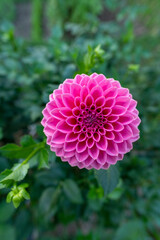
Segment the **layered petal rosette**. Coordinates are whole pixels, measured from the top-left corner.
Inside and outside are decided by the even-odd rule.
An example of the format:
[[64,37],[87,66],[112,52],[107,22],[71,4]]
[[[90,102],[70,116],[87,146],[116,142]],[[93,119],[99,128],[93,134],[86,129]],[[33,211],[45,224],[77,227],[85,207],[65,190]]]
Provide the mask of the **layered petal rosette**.
[[137,102],[132,97],[127,88],[123,88],[120,83],[112,78],[107,78],[102,74],[97,74],[95,73],[89,76],[84,74],[76,75],[74,79],[66,79],[50,96],[50,100],[43,111],[42,125],[44,126],[44,132],[47,137],[47,144],[50,145],[51,151],[55,152],[57,156],[61,157],[62,161],[67,162],[72,166],[76,166],[89,169],[93,168],[98,169],[107,169],[111,164],[115,164],[118,160],[122,160],[125,153],[129,152],[133,146],[132,144],[139,138],[139,133],[138,126],[140,123],[140,119],[138,116],[138,111],[136,108]]

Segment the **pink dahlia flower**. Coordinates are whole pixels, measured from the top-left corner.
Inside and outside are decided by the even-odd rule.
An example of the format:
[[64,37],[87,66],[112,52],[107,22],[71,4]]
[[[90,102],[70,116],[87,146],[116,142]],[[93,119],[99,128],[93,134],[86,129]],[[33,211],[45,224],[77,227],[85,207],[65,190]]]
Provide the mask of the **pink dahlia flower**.
[[93,168],[98,169],[108,169],[111,164],[115,164],[118,160],[122,160],[125,153],[129,152],[133,148],[132,143],[136,141],[139,137],[138,125],[140,124],[140,119],[138,116],[138,111],[136,108],[137,102],[131,98],[132,96],[127,88],[121,87],[120,83],[112,78],[107,78],[102,74],[97,74],[95,73],[89,76],[84,74],[76,75],[74,79],[66,79],[50,96],[50,100],[43,111],[43,116],[42,124],[44,127],[44,132],[47,137],[47,142],[50,146],[51,150],[55,152],[57,156],[61,157],[62,161],[67,162],[72,166],[76,166],[89,169]]

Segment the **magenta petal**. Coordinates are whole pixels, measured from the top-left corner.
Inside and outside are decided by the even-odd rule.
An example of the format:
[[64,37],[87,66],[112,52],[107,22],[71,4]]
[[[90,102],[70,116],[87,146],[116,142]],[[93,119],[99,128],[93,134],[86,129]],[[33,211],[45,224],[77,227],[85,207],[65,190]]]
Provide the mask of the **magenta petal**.
[[90,95],[88,95],[85,100],[86,106],[88,106],[88,107],[92,105],[94,100],[93,101],[93,97]]
[[125,115],[120,116],[118,121],[124,125],[128,124],[132,122],[134,118],[133,117],[131,114],[126,113]]
[[75,140],[77,140],[78,136],[78,134],[73,133],[75,132],[71,132],[66,135],[66,140],[65,138],[66,142],[71,142]]
[[95,102],[96,106],[99,107],[103,106],[105,102],[105,98],[102,96],[98,98]]
[[80,153],[76,152],[76,157],[78,162],[82,162],[82,161],[86,160],[89,155],[88,154],[88,149],[84,150],[86,151]]
[[64,150],[67,151],[72,151],[76,149],[76,147],[77,141],[73,141],[75,142],[65,142],[64,145]]
[[117,156],[113,156],[107,155],[107,162],[111,164],[115,164],[117,161]]
[[137,104],[137,101],[136,101],[132,99],[128,108],[128,112],[129,110],[130,112],[134,110]]
[[101,164],[105,164],[103,163],[107,162],[107,156],[106,151],[99,151],[99,155],[97,159],[97,162]]
[[93,147],[88,149],[88,152],[90,156],[94,159],[98,159],[97,158],[99,154],[99,150],[96,145],[95,143],[93,146]]
[[107,140],[105,136],[101,136],[100,141],[98,142],[96,142],[97,149],[98,148],[101,150],[106,150],[107,148],[107,144],[108,146],[107,141]]
[[101,164],[99,164],[95,159],[95,162],[94,160],[92,164],[91,164],[93,168],[94,168],[98,170],[101,168]]
[[56,129],[57,124],[61,121],[60,120],[52,117],[47,120],[45,125],[52,129]]
[[65,83],[62,85],[62,89],[63,93],[70,93],[71,89],[71,84],[67,83]]
[[92,148],[94,144],[94,142],[93,138],[89,138],[88,140],[87,138],[87,144],[88,148]]
[[115,105],[112,109],[112,115],[118,115],[118,116],[122,115],[126,112],[126,108],[125,108],[121,106]]
[[114,132],[114,142],[118,143],[123,142],[123,138],[121,134],[118,132]]
[[121,143],[117,143],[118,148],[118,152],[121,154],[125,154],[127,151],[127,146],[126,141],[125,141]]
[[62,97],[63,102],[65,106],[71,108],[71,109],[75,107],[74,103],[74,99],[71,94],[63,94]]
[[114,129],[114,131],[119,132],[123,130],[124,128],[124,126],[119,122],[113,122],[112,125]]
[[59,109],[60,113],[65,117],[72,116],[72,110],[71,109],[66,107],[63,107]]
[[112,98],[117,96],[117,88],[113,87],[115,88],[110,88],[105,91],[104,94],[105,98],[108,99],[106,98],[111,98],[112,96]]
[[85,152],[83,151],[87,148],[86,143],[85,141],[81,142],[78,142],[76,146],[76,149],[78,153]]
[[57,125],[57,129],[62,132],[65,133],[71,132],[72,131],[72,127],[69,125],[64,121],[60,121]]
[[117,144],[112,141],[108,141],[107,153],[112,156],[117,156],[118,154],[118,149]]
[[97,98],[101,97],[103,92],[102,93],[102,89],[98,86],[95,86],[91,91],[92,98],[93,97],[96,101]]
[[130,103],[130,98],[129,97],[121,96],[122,97],[118,97],[116,100],[116,105],[122,106],[126,108],[128,108],[128,107]]
[[52,141],[56,143],[64,143],[66,134],[61,132],[60,131],[56,130],[53,135],[52,137]]
[[133,135],[131,128],[129,126],[125,125],[123,130],[120,132],[124,140],[126,140],[132,137]]
[[115,98],[111,97],[109,98],[107,98],[105,103],[105,107],[110,108],[112,108],[114,106],[115,102]]
[[81,90],[80,96],[82,101],[84,101],[88,94],[88,88],[87,87],[83,87]]

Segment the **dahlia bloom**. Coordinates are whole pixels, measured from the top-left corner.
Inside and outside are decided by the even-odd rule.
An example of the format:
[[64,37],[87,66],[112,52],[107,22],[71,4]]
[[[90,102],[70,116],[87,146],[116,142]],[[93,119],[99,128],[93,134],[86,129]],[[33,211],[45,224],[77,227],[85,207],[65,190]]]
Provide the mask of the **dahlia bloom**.
[[42,125],[44,126],[44,132],[47,137],[47,144],[50,145],[51,151],[55,152],[57,156],[61,157],[62,161],[67,162],[72,166],[89,169],[93,168],[98,169],[108,169],[111,164],[116,164],[117,161],[123,159],[125,153],[129,152],[133,148],[132,143],[136,141],[139,137],[138,125],[140,124],[140,119],[138,116],[138,111],[136,108],[137,102],[131,98],[132,96],[127,88],[121,87],[120,83],[112,78],[107,78],[102,74],[93,73],[93,74],[89,76],[84,74],[76,75],[74,79],[66,79],[50,96],[50,100],[43,111]]

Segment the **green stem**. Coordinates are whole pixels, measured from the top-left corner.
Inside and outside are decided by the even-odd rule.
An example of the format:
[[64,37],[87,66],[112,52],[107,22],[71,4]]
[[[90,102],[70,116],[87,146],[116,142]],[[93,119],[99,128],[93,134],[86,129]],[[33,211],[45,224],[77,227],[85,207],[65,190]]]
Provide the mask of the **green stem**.
[[31,152],[27,158],[23,161],[21,165],[23,165],[27,163],[41,148],[44,148],[45,144],[44,142],[43,142],[39,144],[39,147],[38,147]]

